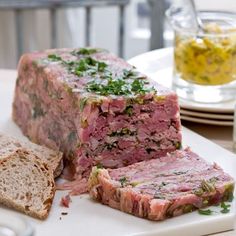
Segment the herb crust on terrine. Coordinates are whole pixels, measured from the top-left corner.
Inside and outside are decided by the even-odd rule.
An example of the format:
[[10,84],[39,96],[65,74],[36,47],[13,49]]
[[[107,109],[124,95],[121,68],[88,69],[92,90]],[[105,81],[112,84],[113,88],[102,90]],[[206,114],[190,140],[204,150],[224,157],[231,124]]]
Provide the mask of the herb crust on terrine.
[[[61,150],[64,154],[67,161],[67,177],[78,180],[88,176],[93,166],[98,165],[109,168],[118,168],[141,161],[159,157],[164,155],[168,152],[180,148],[181,140],[179,109],[176,93],[150,80],[122,59],[117,57],[103,49],[87,48],[79,49],[54,49],[26,54],[21,57],[18,68],[18,75],[13,106],[13,118],[26,136],[35,143],[45,145],[51,148]],[[76,183],[78,192],[85,191],[80,189]]]

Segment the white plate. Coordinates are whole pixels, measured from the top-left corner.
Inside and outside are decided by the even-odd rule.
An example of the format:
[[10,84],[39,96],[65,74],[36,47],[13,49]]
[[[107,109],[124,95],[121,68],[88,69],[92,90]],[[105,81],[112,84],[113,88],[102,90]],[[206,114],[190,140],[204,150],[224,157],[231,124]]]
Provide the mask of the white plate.
[[227,113],[226,114],[222,113],[221,114],[217,113],[211,113],[196,111],[194,111],[183,109],[181,107],[180,112],[181,114],[186,115],[197,117],[204,118],[219,120],[232,121],[233,121],[234,117],[233,113],[232,115],[231,115]]
[[207,124],[221,126],[233,126],[233,121],[225,121],[219,120],[207,119],[196,117],[189,116],[185,115],[181,115],[181,119],[183,120],[190,121],[197,123]]
[[[235,199],[232,204],[230,213],[226,214],[218,214],[210,216],[206,216],[200,215],[196,212],[190,213],[161,222],[154,222],[139,218],[119,211],[95,202],[91,200],[88,195],[76,196],[72,198],[72,202],[69,209],[63,208],[59,206],[60,198],[67,193],[58,191],[54,199],[52,208],[48,219],[44,221],[40,221],[27,217],[36,229],[36,236],[50,236],[54,235],[61,236],[73,236],[77,235],[86,236],[127,236],[135,235],[150,236],[154,235],[163,236],[171,236],[176,235],[187,236],[208,234],[228,230],[233,228],[236,214],[235,203]],[[232,153],[220,147],[206,139],[183,127],[183,134],[184,146],[188,145],[207,160],[211,162],[215,162],[222,166],[225,171],[236,178],[235,165],[236,167],[236,156]],[[0,95],[1,99],[0,114],[0,130],[19,137],[24,138],[19,129],[11,120],[11,106],[15,80],[15,72],[5,72],[3,77],[0,70]],[[62,212],[67,212],[69,215],[61,215]]]
[[[173,48],[163,48],[165,49],[160,49],[141,54],[135,57],[131,58],[128,62],[138,68],[138,70],[142,72],[161,84],[170,88],[171,88],[172,84],[173,59]],[[231,113],[234,111],[234,107],[235,101],[231,101],[222,103],[215,104],[199,103],[182,99],[179,99],[180,106],[183,108],[188,109],[203,111],[212,112],[227,113]]]
[[3,235],[8,236],[6,235],[12,236],[16,235],[21,236],[33,236],[33,230],[32,226],[27,222],[29,221],[24,219],[27,217],[21,217],[17,216],[17,214],[4,209],[0,209],[0,235],[3,236]]

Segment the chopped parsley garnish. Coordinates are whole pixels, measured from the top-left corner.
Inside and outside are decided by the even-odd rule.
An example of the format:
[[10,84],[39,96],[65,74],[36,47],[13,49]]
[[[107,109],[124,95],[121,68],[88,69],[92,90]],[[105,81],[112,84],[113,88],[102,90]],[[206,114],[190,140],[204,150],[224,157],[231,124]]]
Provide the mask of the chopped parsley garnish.
[[91,76],[95,75],[99,72],[104,72],[104,71],[107,66],[107,64],[103,62],[98,61],[90,57],[87,57],[80,60],[74,64],[74,67],[70,68],[71,72],[80,77],[81,76]]
[[104,72],[107,66],[108,65],[104,62],[99,62],[99,60],[97,65],[98,67],[98,71],[100,72]]
[[123,75],[125,78],[132,77],[137,77],[138,74],[137,71],[130,69],[131,70],[124,69],[123,71]]
[[224,214],[230,212],[230,209],[229,209],[231,205],[229,204],[225,204],[225,202],[222,202],[220,206],[221,206],[222,209],[221,212],[222,213]]
[[79,50],[75,50],[70,53],[75,56],[80,55],[90,55],[98,52],[100,50],[93,48],[80,48]]
[[[79,60],[69,61],[62,59],[62,57],[55,54],[48,55],[48,60],[55,62],[55,61],[60,62],[67,68],[68,72],[73,74],[79,77],[86,77],[86,76],[94,78],[94,80],[90,80],[85,86],[85,89],[90,92],[105,96],[110,95],[129,95],[144,94],[148,92],[155,91],[153,87],[152,88],[145,86],[150,83],[134,69],[125,69],[119,74],[115,74],[110,71],[108,67],[108,64],[103,61],[99,61],[89,56],[91,54],[97,52],[97,49],[82,48],[77,51],[73,51],[72,54],[76,54],[87,55]],[[128,114],[132,112],[129,108]]]
[[215,212],[210,209],[205,210],[203,209],[199,209],[198,212],[199,214],[204,215],[212,215],[213,212]]
[[117,95],[126,95],[130,94],[130,90],[127,83],[124,80],[120,79],[112,80],[114,79],[108,79],[106,84],[96,81],[95,80],[88,83],[86,89],[89,92],[93,92],[105,96],[110,94]]
[[112,94],[113,95],[120,95],[139,94],[144,94],[144,93],[152,91],[154,89],[146,88],[143,86],[148,82],[141,79],[135,79],[130,83],[125,80],[120,78],[116,79],[109,78],[106,83],[95,80],[92,81],[87,84],[86,90],[89,92],[93,92],[104,96]]
[[63,59],[61,57],[55,54],[50,54],[48,55],[48,59],[49,59],[53,61],[60,61]]
[[59,56],[55,54],[50,54],[49,56],[48,54],[48,59],[52,61],[59,61],[65,66],[66,66],[69,72],[74,74],[80,77],[83,76],[91,76],[95,75],[100,72],[104,72],[105,68],[106,70],[107,65],[105,62],[99,61],[96,60],[91,57],[87,57],[83,58],[78,61],[66,61],[64,60]]
[[151,91],[144,88],[145,83],[146,84],[148,84],[148,81],[141,79],[137,78],[136,80],[135,78],[131,85],[131,91],[135,93],[142,93],[142,94],[146,92]]
[[[225,214],[230,212],[230,206],[232,205],[228,204],[224,203],[226,202],[221,202],[220,206],[221,208],[220,212],[224,214]],[[198,210],[199,214],[206,215],[211,215],[213,213],[219,213],[218,211],[214,211],[210,209],[205,209],[207,210],[201,209]],[[208,204],[208,201],[207,202]]]
[[119,182],[120,182],[122,187],[124,187],[127,182],[128,181],[126,177],[125,176],[121,178],[120,177]]

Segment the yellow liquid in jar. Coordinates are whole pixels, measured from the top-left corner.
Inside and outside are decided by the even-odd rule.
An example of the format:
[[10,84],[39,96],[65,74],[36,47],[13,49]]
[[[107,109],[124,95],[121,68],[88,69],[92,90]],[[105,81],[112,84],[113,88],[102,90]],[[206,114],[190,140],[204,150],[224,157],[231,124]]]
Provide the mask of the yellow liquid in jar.
[[209,35],[199,37],[195,36],[178,33],[176,33],[175,42],[175,49],[174,53],[175,65],[175,73],[179,74],[182,79],[195,84],[202,85],[221,85],[229,83],[236,79],[236,33],[233,33],[221,35],[222,34],[221,30],[217,27],[213,27],[210,24],[209,31]]

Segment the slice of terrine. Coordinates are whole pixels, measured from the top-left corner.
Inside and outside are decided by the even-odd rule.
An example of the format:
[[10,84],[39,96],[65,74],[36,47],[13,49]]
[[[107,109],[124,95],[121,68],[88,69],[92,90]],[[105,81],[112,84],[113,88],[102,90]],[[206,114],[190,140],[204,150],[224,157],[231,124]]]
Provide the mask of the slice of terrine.
[[231,200],[233,196],[234,184],[234,180],[227,174],[216,164],[211,165],[190,150],[185,148],[185,150],[172,152],[165,157],[141,162],[125,167],[113,170],[93,167],[89,180],[90,195],[94,199],[112,207],[136,216],[158,221],[171,217],[180,215],[197,209],[216,204],[222,201]]
[[89,176],[92,166],[99,165],[110,168],[118,168],[141,161],[163,156],[168,152],[181,147],[179,108],[176,94],[170,90],[150,81],[146,76],[140,73],[125,61],[102,49],[83,48],[81,49],[56,49],[26,54],[21,57],[18,68],[18,75],[13,106],[13,119],[29,139],[36,143],[45,145],[53,149],[59,149],[64,153],[70,167],[66,173],[71,175],[74,180]]

